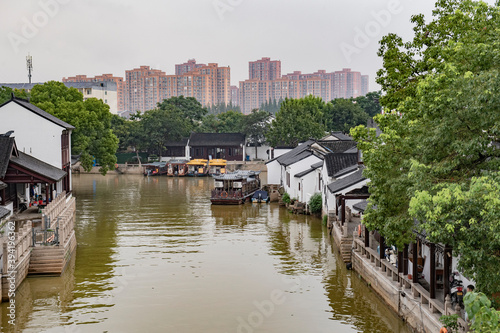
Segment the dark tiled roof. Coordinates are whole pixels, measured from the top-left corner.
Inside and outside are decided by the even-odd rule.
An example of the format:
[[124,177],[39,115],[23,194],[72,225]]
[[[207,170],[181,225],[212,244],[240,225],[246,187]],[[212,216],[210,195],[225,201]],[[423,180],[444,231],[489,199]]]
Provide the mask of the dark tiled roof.
[[350,148],[356,147],[357,143],[354,141],[346,141],[337,140],[333,141],[319,141],[320,144],[325,147],[332,151],[334,153],[346,152],[346,151],[352,149]]
[[2,207],[0,207],[0,219],[2,219],[9,215],[11,212],[11,211]]
[[341,179],[339,179],[335,181],[328,185],[328,188],[331,193],[337,193],[346,188],[356,184],[366,179],[362,174],[363,169],[361,167],[359,170],[354,173],[353,174]]
[[239,133],[192,133],[189,139],[189,146],[218,146],[222,147],[227,146],[237,146],[245,144],[245,134]]
[[323,161],[321,161],[316,163],[312,165],[311,164],[311,168],[315,169],[319,168],[323,166]]
[[184,138],[179,141],[170,141],[165,144],[166,147],[186,147],[188,143],[189,138]]
[[316,169],[312,168],[309,168],[311,169],[308,169],[302,172],[295,175],[294,177],[300,178],[310,173]]
[[0,136],[0,178],[4,178],[6,173],[10,158],[11,158],[13,146],[14,146],[14,138],[12,137]]
[[368,202],[367,200],[363,200],[353,205],[353,208],[361,212],[364,212],[367,208]]
[[9,160],[13,163],[36,173],[50,179],[54,181],[58,181],[62,179],[66,174],[66,172],[53,166],[48,164],[22,152],[19,152],[19,157],[13,157]]
[[0,104],[0,108],[5,105],[11,102],[13,102],[23,107],[44,118],[66,129],[73,129],[75,128],[71,125],[67,123],[48,113],[23,99],[18,98],[14,98],[10,100],[1,105]]
[[350,141],[353,140],[350,136],[346,135],[339,131],[340,132],[332,132],[331,135],[339,139],[340,140],[346,141]]
[[291,156],[287,159],[284,160],[280,163],[284,166],[288,166],[304,159],[314,154],[310,151],[304,151],[295,156]]
[[333,177],[337,173],[342,170],[353,165],[357,165],[358,159],[357,153],[332,153],[326,155],[324,160],[327,168],[328,176]]
[[277,161],[281,164],[283,164],[283,161],[286,161],[292,158],[309,149],[311,145],[315,143],[315,141],[313,140],[309,140],[304,143],[298,146],[286,153],[276,158]]
[[351,166],[350,166],[341,170],[332,176],[335,178],[337,178],[355,171],[358,169],[358,165],[356,164]]
[[0,181],[0,190],[6,188],[7,186],[7,184],[3,183],[5,182]]
[[346,153],[357,153],[358,151],[357,146],[355,146],[351,148],[343,152]]

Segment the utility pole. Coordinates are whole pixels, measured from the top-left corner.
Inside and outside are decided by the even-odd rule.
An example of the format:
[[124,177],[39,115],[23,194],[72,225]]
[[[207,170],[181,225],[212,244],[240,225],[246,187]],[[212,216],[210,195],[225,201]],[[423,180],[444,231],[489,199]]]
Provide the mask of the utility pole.
[[28,54],[27,58],[26,56],[26,61],[28,73],[29,82],[31,85],[31,79],[32,75],[31,73],[33,69],[32,58],[32,56]]

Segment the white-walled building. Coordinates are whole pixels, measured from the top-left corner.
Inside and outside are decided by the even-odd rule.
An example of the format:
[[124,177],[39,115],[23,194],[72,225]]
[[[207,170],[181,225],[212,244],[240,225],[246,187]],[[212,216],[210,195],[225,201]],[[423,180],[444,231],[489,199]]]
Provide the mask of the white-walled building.
[[0,133],[6,133],[13,130],[12,135],[15,139],[18,151],[26,154],[49,165],[62,170],[67,174],[61,181],[57,183],[57,192],[66,191],[71,193],[71,133],[74,127],[37,107],[23,99],[14,97],[0,106]]

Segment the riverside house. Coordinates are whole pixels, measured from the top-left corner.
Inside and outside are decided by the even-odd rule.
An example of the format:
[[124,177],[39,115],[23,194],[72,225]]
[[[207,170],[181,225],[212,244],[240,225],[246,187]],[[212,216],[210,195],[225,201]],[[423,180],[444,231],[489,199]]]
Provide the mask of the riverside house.
[[0,133],[5,133],[0,136],[0,214],[0,258],[0,264],[2,287],[0,291],[2,300],[8,300],[13,287],[7,279],[15,275],[15,289],[19,286],[27,275],[46,274],[61,274],[72,256],[76,247],[76,240],[74,230],[75,208],[75,199],[72,195],[70,162],[71,150],[71,132],[74,127],[49,114],[25,100],[13,97],[0,106]]

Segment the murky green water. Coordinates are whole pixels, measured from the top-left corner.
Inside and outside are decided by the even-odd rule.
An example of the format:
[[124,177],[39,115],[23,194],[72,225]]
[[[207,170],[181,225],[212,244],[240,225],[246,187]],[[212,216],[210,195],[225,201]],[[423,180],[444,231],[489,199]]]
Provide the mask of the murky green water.
[[247,204],[243,206],[210,206],[209,193],[213,180],[206,178],[145,178],[141,176],[93,175],[75,175],[74,180],[74,193],[77,198],[77,225],[76,230],[78,245],[76,256],[61,277],[27,279],[16,294],[16,326],[8,325],[7,304],[2,304],[2,332],[245,332],[408,332],[403,322],[387,309],[374,293],[369,290],[354,272],[348,271],[338,258],[335,246],[318,218],[292,215],[275,204]]

